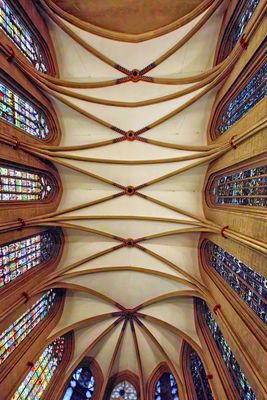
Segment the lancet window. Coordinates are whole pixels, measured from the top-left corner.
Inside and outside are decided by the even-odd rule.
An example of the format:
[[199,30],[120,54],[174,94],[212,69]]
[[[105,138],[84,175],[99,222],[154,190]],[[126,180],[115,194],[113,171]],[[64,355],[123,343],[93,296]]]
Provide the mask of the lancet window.
[[34,268],[43,266],[46,262],[50,260],[52,256],[58,252],[61,243],[58,231],[52,230],[39,233],[16,241],[6,243],[0,246],[0,288],[9,284],[28,271]]
[[133,384],[125,380],[123,381],[118,383],[113,389],[110,396],[110,400],[119,400],[117,399],[124,400],[138,400],[137,391]]
[[171,373],[165,372],[164,372],[156,384],[155,389],[155,394],[154,399],[157,400],[163,400],[167,399],[174,400],[179,400],[178,387],[177,383],[174,377]]
[[256,400],[256,395],[255,395],[246,378],[244,373],[238,363],[222,333],[219,327],[205,302],[201,300],[198,300],[201,307],[201,312],[209,332],[214,340],[215,344],[221,355],[223,361],[241,398],[243,400]]
[[49,291],[45,293],[21,316],[4,331],[0,335],[0,365],[4,363],[4,362],[23,341],[33,330],[48,314],[50,310],[56,302],[57,292],[53,290],[49,290]]
[[190,346],[189,351],[189,362],[190,370],[194,385],[195,392],[196,394],[197,400],[213,400],[213,397],[212,393],[206,374],[205,369],[201,360],[199,356],[196,351],[192,348]]
[[49,199],[53,194],[57,186],[50,176],[44,172],[39,171],[32,168],[31,169],[19,166],[20,165],[10,165],[2,160],[0,163],[0,202],[17,202],[40,201]]
[[95,380],[90,368],[84,366],[82,367],[78,367],[72,376],[67,389],[63,398],[63,400],[87,400],[92,399],[95,389]]
[[29,101],[20,95],[15,91],[7,84],[0,80],[0,118],[17,127],[21,129],[30,135],[42,140],[48,139],[49,135],[49,129],[48,125],[47,120],[43,112],[42,112]]
[[211,241],[207,241],[205,245],[205,252],[207,256],[208,266],[212,267],[227,283],[246,303],[263,322],[267,323],[267,279],[246,265],[238,259]]
[[267,207],[267,165],[263,162],[258,164],[258,166],[253,165],[245,167],[241,167],[238,169],[226,172],[218,175],[212,180],[209,191],[211,202],[216,205],[231,206]]
[[224,105],[216,119],[215,132],[215,138],[221,135],[229,129],[267,95],[267,82],[266,78],[267,70],[267,64],[265,58],[265,62],[261,63],[245,83],[233,97]]
[[218,59],[218,63],[225,59],[229,54],[243,34],[246,26],[251,18],[258,5],[261,0],[242,0],[237,2],[236,10],[234,10],[233,15],[229,22],[227,28],[226,26],[224,37],[220,47],[219,55]]
[[16,46],[21,52],[36,69],[41,72],[46,73],[48,68],[47,63],[45,56],[41,50],[38,42],[31,31],[27,28],[15,11],[8,0],[0,0],[0,28]]
[[50,383],[54,375],[62,360],[64,354],[65,346],[65,337],[60,337],[50,344],[46,348],[29,372],[12,397],[11,400],[37,400],[42,398],[42,396]]

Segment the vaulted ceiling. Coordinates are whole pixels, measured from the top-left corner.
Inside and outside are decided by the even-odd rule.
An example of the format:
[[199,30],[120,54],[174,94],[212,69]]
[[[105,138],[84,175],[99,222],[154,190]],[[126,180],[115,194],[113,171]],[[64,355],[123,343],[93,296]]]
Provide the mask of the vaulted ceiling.
[[183,17],[192,11],[204,1],[202,0],[156,0],[152,1],[142,0],[104,0],[100,1],[88,0],[76,0],[72,1],[66,0],[55,0],[56,4],[65,11],[78,18],[105,29],[125,33],[138,34],[164,27]]
[[[173,172],[193,162],[169,160],[193,153],[175,148],[158,146],[135,140],[119,142],[90,149],[72,151],[71,155],[89,157],[92,161],[68,160],[69,164],[82,171],[75,171],[62,165],[58,167],[63,184],[63,196],[59,211],[121,193],[121,189],[109,183],[137,186],[172,172],[172,176],[140,189],[139,193],[157,200],[153,202],[140,195],[122,195],[97,204],[65,213],[73,226],[65,229],[65,250],[58,270],[62,273],[57,282],[68,288],[63,314],[57,326],[51,334],[51,338],[73,328],[75,332],[75,346],[74,357],[65,376],[86,355],[94,356],[106,377],[124,369],[140,373],[133,334],[129,322],[111,371],[110,362],[123,325],[123,321],[108,333],[90,351],[90,346],[118,316],[104,315],[140,306],[140,312],[154,318],[140,318],[165,351],[165,355],[142,327],[135,324],[145,381],[160,362],[168,357],[179,370],[179,353],[184,336],[200,347],[194,321],[193,298],[196,287],[202,284],[198,264],[198,252],[199,230],[186,231],[195,226],[189,213],[201,218],[203,214],[202,203],[204,179],[208,164],[188,169],[179,174]],[[202,1],[112,1],[64,1],[57,0],[57,4],[76,16],[105,28],[125,32],[138,33],[161,27],[191,11]],[[86,32],[66,22],[69,28],[90,45],[129,70],[141,69],[155,60],[183,38],[197,23],[206,11],[191,22],[162,36],[139,43],[115,41]],[[208,70],[213,65],[215,49],[225,8],[223,3],[201,29],[183,46],[169,58],[148,74],[154,77],[175,78],[194,75]],[[189,145],[202,146],[207,144],[207,125],[218,86],[191,105],[146,133],[142,137],[177,145]],[[92,82],[121,78],[121,73],[89,53],[46,17],[57,55],[61,78],[81,82]],[[62,95],[72,104],[125,131],[138,130],[157,120],[183,105],[201,90],[197,89],[191,93],[171,100],[140,107],[127,107],[105,105],[88,102]],[[111,140],[119,137],[117,133],[51,97],[59,118],[62,130],[62,146],[74,146]],[[98,98],[127,102],[138,102],[177,92],[191,85],[156,84],[140,81],[93,89],[70,89],[74,92]],[[125,246],[115,249],[121,242],[119,238],[139,238],[175,230],[182,232],[149,238],[140,244],[143,248]],[[87,257],[91,259],[75,267],[66,268]],[[157,202],[164,202],[171,207],[162,206]],[[171,210],[172,206],[179,208],[181,212]],[[135,164],[127,164],[128,161],[139,161]]]

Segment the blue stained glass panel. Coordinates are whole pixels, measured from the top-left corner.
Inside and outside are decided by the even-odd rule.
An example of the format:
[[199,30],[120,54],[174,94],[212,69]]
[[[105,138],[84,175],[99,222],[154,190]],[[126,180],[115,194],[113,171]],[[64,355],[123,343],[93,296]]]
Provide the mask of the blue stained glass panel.
[[217,61],[218,63],[225,59],[230,53],[238,41],[242,36],[247,25],[258,5],[261,0],[239,0],[227,27],[226,27],[224,36],[219,53],[219,57]]
[[215,269],[217,272],[227,283],[246,303],[261,320],[265,323],[267,323],[267,279],[262,275],[256,272],[236,258],[217,245],[210,241],[208,241],[205,247],[208,258],[209,266]]
[[214,181],[212,191],[211,193],[214,197],[215,204],[222,205],[248,206],[261,207],[267,207],[267,165],[264,165],[253,168],[246,168],[237,170],[227,174],[218,176]]
[[267,94],[267,63],[263,63],[250,79],[247,83],[235,97],[228,103],[226,105],[221,112],[217,121],[216,135],[221,135],[225,132],[247,113],[247,112],[263,99]]
[[257,400],[256,396],[253,391],[246,378],[244,373],[240,367],[232,352],[219,327],[205,302],[201,300],[198,300],[202,307],[202,314],[209,330],[222,357],[224,363],[230,374],[234,384],[240,396],[241,400]]
[[158,381],[155,388],[155,394],[154,399],[157,400],[163,400],[168,399],[175,400],[179,400],[178,386],[176,381],[173,375],[170,373],[164,372]]
[[213,400],[213,396],[212,393],[206,374],[205,369],[201,360],[197,353],[191,347],[190,350],[190,368],[192,377],[194,384],[195,390],[197,397],[198,400]]
[[114,387],[110,396],[110,400],[138,400],[137,393],[137,392],[135,388],[130,382],[126,381],[121,381],[123,382],[120,382]]
[[72,376],[67,389],[63,398],[63,400],[88,400],[92,399],[94,393],[95,387],[95,381],[90,369],[91,368],[85,367],[78,367]]
[[[241,37],[243,33],[245,28],[252,16],[256,8],[260,1],[261,0],[245,0],[245,5],[237,20],[236,20],[231,33],[232,37],[232,49],[234,46]],[[231,40],[229,37],[228,40],[230,39]]]

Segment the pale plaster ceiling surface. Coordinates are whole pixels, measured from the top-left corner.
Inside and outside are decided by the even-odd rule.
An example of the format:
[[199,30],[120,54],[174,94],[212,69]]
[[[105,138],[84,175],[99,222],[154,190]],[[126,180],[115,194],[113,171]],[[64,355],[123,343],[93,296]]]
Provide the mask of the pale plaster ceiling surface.
[[[96,258],[92,257],[120,243],[115,238],[68,228],[65,232],[65,247],[58,271],[90,255],[92,259],[72,269],[68,273],[79,272],[77,276],[69,275],[61,277],[61,283],[71,285],[72,289],[68,289],[62,317],[51,334],[51,338],[75,326],[75,346],[73,360],[65,373],[67,377],[92,342],[114,321],[115,317],[76,327],[80,322],[98,315],[119,311],[116,302],[126,308],[133,308],[145,303],[141,311],[173,326],[200,345],[195,326],[192,297],[180,297],[178,293],[193,291],[189,278],[184,276],[184,272],[201,281],[198,264],[198,247],[199,233],[189,233],[150,239],[143,243],[144,247],[168,260],[169,264],[136,248],[125,247]],[[105,202],[65,214],[73,217],[71,223],[126,238],[135,238],[189,226],[177,223],[134,220],[104,219],[74,220],[79,216],[142,216],[191,219],[138,196],[122,196]],[[177,52],[152,72],[151,76],[183,76],[203,72],[211,67],[225,7],[222,5],[199,32]],[[198,22],[199,18],[167,35],[138,44],[122,43],[86,33],[68,24],[73,30],[100,51],[130,69],[143,67],[168,49]],[[47,20],[57,55],[61,78],[80,81],[111,79],[122,75],[87,52],[52,22]],[[206,130],[210,112],[217,89],[211,91],[185,110],[148,132],[143,136],[172,143],[206,145]],[[202,191],[207,165],[199,166],[141,190],[145,194],[199,216],[203,216],[202,201]],[[107,106],[68,98],[75,105],[125,130],[138,129],[173,110],[190,98],[191,94],[174,100],[139,108],[127,108]],[[169,163],[141,165],[120,165],[68,160],[69,164],[124,185],[138,185],[187,165],[188,161]],[[51,97],[58,115],[62,131],[62,145],[74,145],[92,143],[117,137],[116,133],[84,116]],[[58,166],[64,189],[60,206],[61,210],[118,193],[121,189],[65,167]],[[133,160],[177,157],[185,152],[141,143],[126,141],[102,147],[74,152],[79,155],[117,160]],[[97,97],[128,101],[152,98],[178,90],[180,86],[156,85],[140,82],[99,89],[87,89],[82,92]],[[143,322],[162,345],[175,366],[179,367],[179,355],[182,339],[164,327],[150,321]],[[140,328],[135,327],[146,380],[163,358],[162,354]],[[114,364],[111,374],[126,369],[138,374],[138,368],[131,330],[128,324],[121,347]],[[119,323],[88,355],[95,356],[104,374],[107,373],[121,327]],[[94,11],[112,8],[114,1],[94,2]],[[77,2],[63,2],[66,7],[78,8]],[[166,2],[174,9],[184,2]],[[153,2],[139,2],[140,8],[149,3],[153,9]],[[170,263],[180,266],[180,272],[172,268]],[[115,271],[106,270],[111,267],[122,268]],[[160,301],[154,300],[163,295],[167,295]],[[129,18],[134,21],[130,9]]]

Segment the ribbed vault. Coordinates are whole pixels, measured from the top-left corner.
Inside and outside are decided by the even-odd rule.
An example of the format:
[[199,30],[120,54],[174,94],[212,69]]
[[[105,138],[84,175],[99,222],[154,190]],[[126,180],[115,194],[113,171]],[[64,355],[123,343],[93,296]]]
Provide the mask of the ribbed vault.
[[[204,218],[202,206],[203,184],[207,167],[210,162],[232,148],[233,142],[208,146],[206,131],[212,105],[218,88],[243,50],[239,45],[224,62],[213,69],[215,49],[225,8],[224,2],[216,1],[189,22],[173,31],[140,43],[129,43],[107,39],[85,31],[64,19],[49,7],[50,1],[40,0],[58,58],[61,81],[48,77],[32,78],[50,96],[58,115],[62,130],[62,141],[57,149],[47,147],[35,149],[29,145],[27,149],[54,162],[59,170],[63,185],[63,197],[58,211],[44,218],[30,221],[28,225],[55,225],[64,227],[65,245],[63,256],[57,270],[35,292],[39,292],[49,287],[63,287],[67,289],[63,313],[59,322],[47,341],[74,329],[75,345],[73,360],[65,372],[64,383],[71,372],[85,356],[95,357],[104,375],[104,384],[116,372],[130,370],[140,377],[142,399],[148,378],[157,365],[165,360],[179,384],[182,396],[180,353],[182,339],[187,340],[201,355],[201,348],[195,327],[193,297],[203,297],[212,308],[215,304],[199,276],[198,245],[200,232],[222,233],[222,227]],[[227,235],[236,241],[248,239],[244,236],[228,229]],[[239,142],[258,128],[253,127],[234,139]],[[252,240],[246,245],[263,250],[261,242]]]

